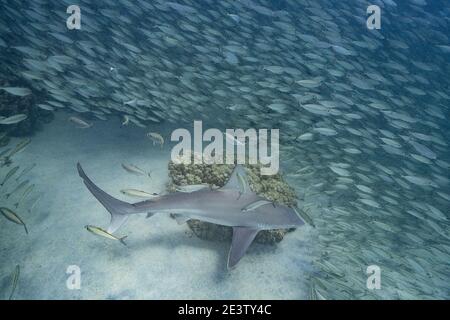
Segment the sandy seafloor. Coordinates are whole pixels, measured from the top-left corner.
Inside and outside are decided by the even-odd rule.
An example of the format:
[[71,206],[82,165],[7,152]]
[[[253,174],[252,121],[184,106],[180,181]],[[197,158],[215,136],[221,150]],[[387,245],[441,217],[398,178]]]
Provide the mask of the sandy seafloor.
[[[55,120],[34,135],[30,146],[15,157],[15,165],[20,164],[21,168],[35,161],[37,167],[26,177],[36,184],[36,190],[30,198],[42,191],[43,197],[30,213],[22,203],[17,212],[27,224],[30,233],[27,237],[23,228],[0,217],[0,299],[7,299],[11,289],[11,274],[18,263],[22,269],[14,299],[302,299],[307,298],[312,246],[310,239],[311,227],[305,226],[290,234],[277,246],[265,246],[254,243],[235,269],[227,271],[226,264],[230,243],[207,242],[193,236],[187,225],[179,225],[168,216],[161,214],[148,219],[143,215],[134,215],[116,234],[120,236],[127,235],[127,246],[92,235],[83,228],[89,224],[107,228],[111,216],[85,187],[77,173],[76,162],[80,161],[90,178],[107,192],[121,199],[131,202],[141,201],[121,195],[120,189],[135,188],[153,192],[163,191],[168,180],[167,164],[170,158],[170,145],[162,150],[145,137],[146,130],[131,126],[122,128],[119,119],[95,122],[94,128],[82,130],[69,123],[68,114],[58,113]],[[67,267],[75,264],[81,268],[81,290],[70,290],[66,288]],[[152,178],[131,175],[121,168],[121,163],[132,163],[152,172]],[[1,192],[2,206],[12,206],[14,199],[5,202],[4,193],[14,185],[6,185]],[[158,126],[148,130],[158,131]]]

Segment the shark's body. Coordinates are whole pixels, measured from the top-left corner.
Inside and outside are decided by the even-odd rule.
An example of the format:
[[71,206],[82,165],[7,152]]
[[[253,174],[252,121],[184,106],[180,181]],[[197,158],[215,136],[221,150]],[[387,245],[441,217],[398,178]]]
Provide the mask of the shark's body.
[[[111,214],[111,223],[107,231],[112,234],[124,223],[131,214],[146,213],[150,216],[156,213],[174,214],[179,224],[191,219],[195,219],[233,228],[233,238],[228,261],[228,268],[235,266],[245,253],[259,231],[263,230],[297,228],[305,223],[299,216],[294,209],[278,204],[266,204],[249,211],[242,210],[252,204],[265,199],[257,195],[245,187],[246,192],[242,192],[242,181],[246,181],[244,168],[239,165],[235,168],[227,184],[222,188],[215,190],[207,188],[189,193],[178,192],[162,196],[158,198],[132,204],[124,202],[114,198],[103,191],[92,182],[85,174],[80,164],[78,164],[78,171],[88,189]],[[239,174],[244,179],[238,179]]]

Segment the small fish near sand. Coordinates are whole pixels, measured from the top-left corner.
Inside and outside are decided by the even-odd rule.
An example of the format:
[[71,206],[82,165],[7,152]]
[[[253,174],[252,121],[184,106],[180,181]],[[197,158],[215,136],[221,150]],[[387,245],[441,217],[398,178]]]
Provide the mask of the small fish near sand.
[[17,264],[13,273],[12,280],[11,292],[9,296],[8,300],[12,300],[13,297],[17,287],[18,282],[20,275],[20,266],[18,265]]
[[146,199],[158,197],[159,195],[156,193],[150,193],[145,191],[134,189],[124,189],[120,191],[123,194],[132,197],[142,198]]
[[147,134],[147,137],[151,140],[152,140],[154,146],[158,144],[163,148],[164,146],[165,141],[161,134],[153,132],[151,132]]
[[19,114],[12,116],[1,119],[0,120],[0,125],[10,125],[17,124],[27,119],[29,117],[25,114]]
[[124,240],[128,237],[126,236],[119,238],[110,233],[106,231],[101,228],[95,226],[89,225],[88,224],[85,228],[90,232],[93,234],[112,240],[118,241],[124,245],[126,246],[126,244]]
[[16,209],[19,207],[20,203],[31,193],[35,186],[35,184],[32,184],[24,191],[20,198],[14,205]]
[[26,186],[29,182],[29,180],[26,180],[22,182],[16,186],[13,190],[6,194],[6,199],[7,199],[18,192],[20,190]]
[[78,117],[71,117],[70,116],[69,121],[73,123],[77,126],[77,128],[83,129],[87,129],[93,127],[93,123],[89,123],[86,121]]
[[15,180],[18,182],[22,177],[28,173],[33,169],[36,167],[36,163],[34,163],[30,165],[24,169],[22,171],[16,178]]
[[19,166],[15,166],[17,167],[12,168],[6,175],[2,182],[1,181],[0,186],[4,186],[7,181],[19,170]]
[[0,90],[3,90],[9,93],[9,94],[17,96],[22,97],[32,94],[31,90],[27,88],[15,87],[0,87]]
[[12,164],[12,160],[8,157],[1,157],[0,160],[0,167],[2,167],[2,168],[6,166],[7,167],[8,167]]
[[122,163],[122,168],[126,171],[131,174],[142,176],[148,176],[150,179],[151,177],[151,172],[147,172],[140,168],[135,165],[131,164],[126,164]]
[[34,208],[36,205],[40,200],[43,196],[41,193],[40,195],[39,195],[33,199],[31,204],[29,208],[28,207],[28,212],[31,212]]
[[4,207],[2,207],[1,209],[0,207],[0,211],[5,218],[12,222],[16,224],[21,225],[24,227],[26,234],[28,234],[28,230],[25,223],[24,222],[17,214],[8,208]]
[[314,282],[313,282],[310,289],[309,299],[312,300],[327,300],[316,288],[316,286]]
[[[0,132],[0,142],[4,139],[8,137],[8,132],[6,131],[2,131],[4,132]],[[5,117],[0,117],[0,119],[5,119]]]
[[5,157],[10,158],[11,158],[15,155],[21,152],[31,143],[31,139],[25,139],[18,143],[14,149]]
[[6,149],[1,152],[0,153],[0,159],[1,159],[3,160],[5,155],[11,151],[11,148],[7,148],[9,149]]

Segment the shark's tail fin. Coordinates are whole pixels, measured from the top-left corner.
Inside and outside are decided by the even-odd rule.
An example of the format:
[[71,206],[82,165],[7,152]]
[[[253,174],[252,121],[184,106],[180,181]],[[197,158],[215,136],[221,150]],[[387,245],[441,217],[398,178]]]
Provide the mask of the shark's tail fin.
[[128,218],[129,214],[136,213],[135,207],[131,204],[119,200],[111,196],[102,190],[93,183],[85,173],[82,168],[78,162],[77,166],[78,172],[84,183],[88,189],[103,206],[110,212],[111,216],[111,222],[107,230],[108,233],[114,233],[119,227],[125,223]]

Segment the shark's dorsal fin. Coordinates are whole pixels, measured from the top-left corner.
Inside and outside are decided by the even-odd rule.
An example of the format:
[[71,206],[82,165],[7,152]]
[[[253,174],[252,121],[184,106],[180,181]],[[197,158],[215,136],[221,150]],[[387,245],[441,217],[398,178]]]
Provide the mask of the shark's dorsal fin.
[[261,230],[245,227],[233,227],[233,237],[228,259],[228,269],[230,269],[238,263],[245,253],[257,234]]
[[221,189],[226,190],[237,190],[241,192],[242,194],[251,192],[248,181],[247,177],[246,170],[242,165],[236,165],[228,181]]

